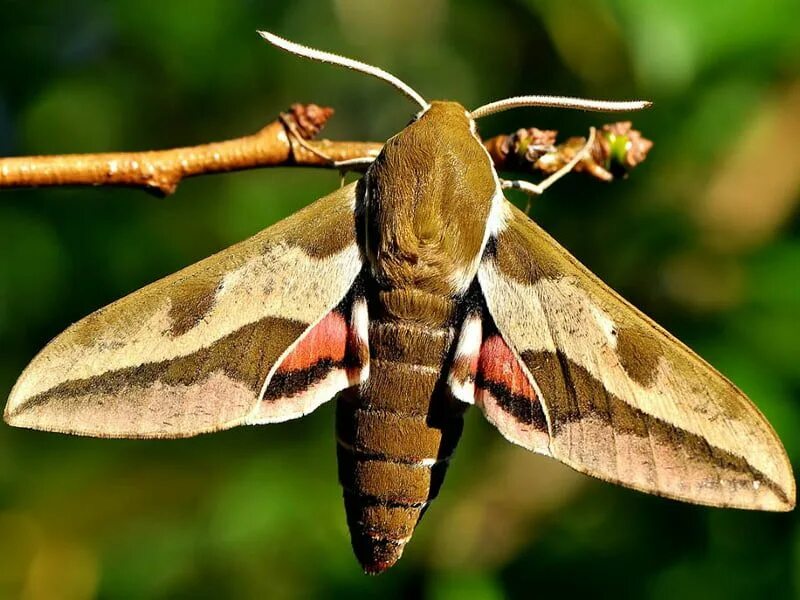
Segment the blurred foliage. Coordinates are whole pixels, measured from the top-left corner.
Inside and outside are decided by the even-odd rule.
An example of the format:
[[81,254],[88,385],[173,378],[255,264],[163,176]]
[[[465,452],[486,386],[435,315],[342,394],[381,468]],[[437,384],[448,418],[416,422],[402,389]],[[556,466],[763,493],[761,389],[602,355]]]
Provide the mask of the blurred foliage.
[[[770,419],[795,460],[800,460],[800,218],[800,6],[796,0],[707,2],[646,0],[514,1],[397,0],[259,1],[0,0],[0,153],[5,155],[157,148],[227,138],[254,131],[295,100],[329,104],[339,111],[324,134],[339,139],[385,139],[406,123],[414,107],[386,86],[358,75],[296,59],[266,46],[254,33],[258,27],[377,64],[399,75],[428,97],[456,98],[468,106],[519,93],[553,93],[610,98],[647,97],[656,108],[633,117],[637,127],[657,143],[649,159],[626,180],[606,185],[578,176],[567,178],[534,204],[534,217],[597,273],[716,365],[750,394]],[[315,596],[495,599],[505,597],[790,598],[800,595],[800,532],[795,514],[760,514],[689,506],[601,484],[508,444],[473,410],[444,488],[397,567],[379,578],[364,577],[350,551],[335,469],[332,405],[300,421],[169,442],[95,440],[0,428],[0,598],[286,598]],[[0,388],[4,396],[33,354],[67,324],[126,293],[259,230],[339,185],[332,173],[283,169],[209,177],[185,182],[174,197],[159,201],[141,192],[103,189],[26,190],[0,193]],[[518,110],[481,122],[487,136],[530,125],[580,135],[603,116],[551,110]]]

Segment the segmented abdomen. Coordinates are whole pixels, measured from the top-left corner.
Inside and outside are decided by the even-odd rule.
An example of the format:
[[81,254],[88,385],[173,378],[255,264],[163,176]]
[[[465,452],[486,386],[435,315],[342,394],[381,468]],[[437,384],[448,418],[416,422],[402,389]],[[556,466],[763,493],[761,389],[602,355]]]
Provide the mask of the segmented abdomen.
[[400,556],[418,521],[439,490],[451,455],[462,431],[464,407],[447,391],[445,370],[453,342],[453,329],[447,326],[436,327],[403,319],[382,319],[369,324],[370,374],[367,382],[342,394],[337,405],[337,447],[340,481],[344,489],[345,506],[355,553],[366,572],[378,573],[392,565]]

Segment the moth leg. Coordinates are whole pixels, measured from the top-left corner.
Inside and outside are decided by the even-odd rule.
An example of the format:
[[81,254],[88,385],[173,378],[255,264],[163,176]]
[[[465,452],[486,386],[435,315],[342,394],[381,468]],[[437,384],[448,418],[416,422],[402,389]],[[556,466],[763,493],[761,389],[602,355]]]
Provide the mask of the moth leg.
[[525,214],[529,216],[532,203],[532,197],[543,193],[545,188],[540,184],[535,184],[522,180],[507,180],[501,179],[501,189],[516,189],[521,191],[528,196],[527,202],[525,208]]
[[333,162],[333,166],[339,170],[340,176],[340,187],[344,185],[346,175],[350,172],[364,173],[371,164],[375,160],[375,156],[365,156],[346,160],[336,161]]
[[345,177],[348,172],[364,172],[371,165],[375,158],[374,156],[368,156],[358,157],[351,159],[337,161],[328,155],[307,143],[296,127],[292,120],[281,118],[282,122],[290,133],[289,138],[290,145],[297,143],[305,150],[319,157],[329,165],[339,170],[340,174],[340,188],[344,186],[345,182]]
[[363,156],[354,158],[343,160],[333,162],[334,167],[344,171],[365,171],[374,161],[376,157],[374,156]]
[[548,188],[561,178],[573,170],[578,163],[588,156],[591,149],[594,143],[596,134],[596,129],[592,126],[587,140],[583,147],[575,154],[572,159],[557,171],[549,176],[541,182],[537,184],[522,180],[501,180],[501,189],[518,189],[529,196],[525,211],[527,215],[530,210],[532,196],[537,196],[542,194]]
[[335,162],[331,157],[318,150],[306,142],[304,138],[298,130],[294,121],[281,114],[279,118],[281,122],[290,134],[288,137],[289,142],[292,148],[295,142],[307,151],[319,157],[327,163],[334,164]]

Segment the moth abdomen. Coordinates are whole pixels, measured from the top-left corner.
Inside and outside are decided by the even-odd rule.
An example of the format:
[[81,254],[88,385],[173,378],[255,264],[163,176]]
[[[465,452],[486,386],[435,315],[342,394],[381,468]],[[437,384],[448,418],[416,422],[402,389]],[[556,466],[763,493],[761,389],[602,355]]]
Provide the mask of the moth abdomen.
[[448,392],[441,380],[453,338],[450,328],[427,328],[401,321],[370,322],[370,377],[361,387],[348,389],[339,399],[337,406],[337,449],[340,482],[343,486],[346,511],[354,550],[365,571],[376,574],[390,567],[400,556],[418,521],[441,487],[450,457],[460,437],[463,424],[463,408]]
[[438,495],[454,447],[460,436],[463,422],[460,414],[435,426],[428,426],[425,416],[402,416],[373,409],[355,409],[351,399],[344,397],[339,400],[337,412],[339,478],[344,490],[345,507],[354,551],[366,572],[380,573],[396,562],[430,502]]

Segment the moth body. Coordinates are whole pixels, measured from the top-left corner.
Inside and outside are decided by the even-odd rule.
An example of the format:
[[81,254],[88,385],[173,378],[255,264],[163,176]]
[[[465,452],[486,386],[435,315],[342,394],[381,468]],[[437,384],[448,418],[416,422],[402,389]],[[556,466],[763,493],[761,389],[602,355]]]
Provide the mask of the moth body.
[[367,572],[381,572],[397,561],[423,512],[439,491],[452,453],[461,434],[465,404],[455,398],[446,384],[457,336],[464,317],[464,303],[486,237],[487,219],[496,190],[496,181],[487,155],[472,129],[465,108],[454,102],[435,102],[417,120],[389,141],[367,173],[364,182],[365,241],[368,265],[363,274],[369,317],[369,376],[365,382],[343,393],[337,403],[337,434],[339,471],[354,551]]

